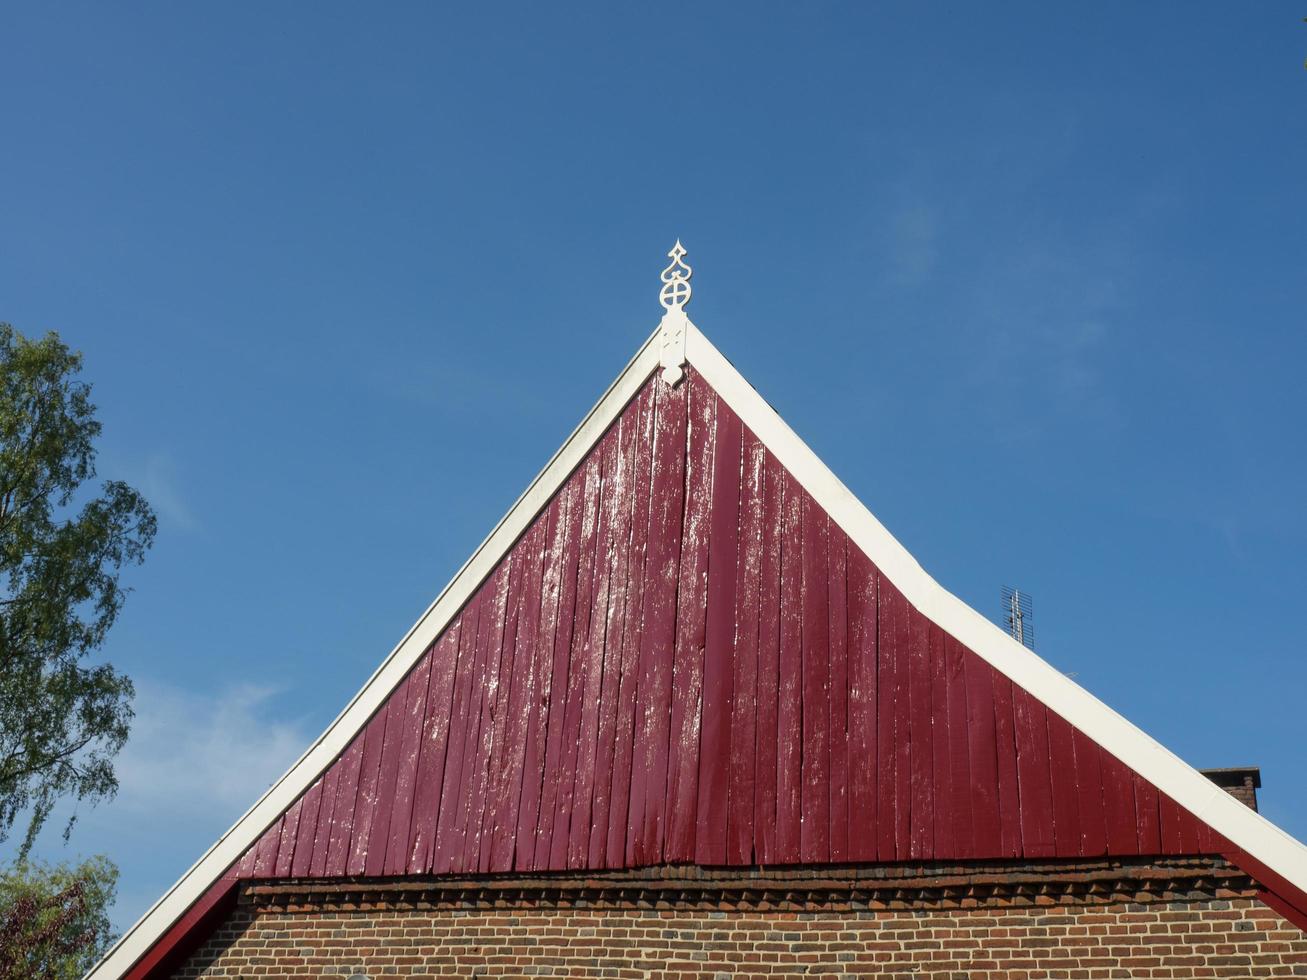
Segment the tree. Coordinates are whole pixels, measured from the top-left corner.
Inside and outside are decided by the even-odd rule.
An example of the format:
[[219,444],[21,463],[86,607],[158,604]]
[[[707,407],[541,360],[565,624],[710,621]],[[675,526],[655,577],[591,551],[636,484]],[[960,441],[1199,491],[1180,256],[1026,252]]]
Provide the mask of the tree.
[[78,865],[65,864],[54,866],[36,862],[21,861],[0,874],[0,980],[35,978],[42,980],[74,980],[86,973],[103,954],[113,940],[107,911],[114,899],[118,874],[116,867],[104,857],[94,857]]
[[101,431],[88,384],[78,379],[83,360],[53,333],[32,341],[5,324],[0,324],[0,842],[8,838],[19,815],[31,814],[19,857],[25,856],[57,800],[65,796],[93,803],[112,796],[118,788],[112,761],[125,742],[132,716],[130,680],[105,663],[89,664],[86,657],[101,646],[129,591],[118,580],[122,566],[141,563],[155,536],[156,520],[144,497],[122,481],[105,482],[94,496],[95,442]]

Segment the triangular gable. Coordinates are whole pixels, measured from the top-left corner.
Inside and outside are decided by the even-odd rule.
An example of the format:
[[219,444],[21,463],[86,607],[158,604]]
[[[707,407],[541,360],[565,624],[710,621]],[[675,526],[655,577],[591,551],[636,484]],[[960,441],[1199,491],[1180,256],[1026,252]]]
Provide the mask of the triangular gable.
[[91,975],[151,976],[177,940],[225,900],[240,879],[558,871],[686,863],[737,865],[1225,853],[1274,892],[1267,899],[1300,924],[1307,923],[1307,852],[933,582],[692,325],[684,320],[686,379],[673,387],[659,377],[654,337],[473,558],[319,742],[127,935]]
[[1202,824],[913,608],[691,366],[677,389],[652,378],[345,752],[244,855],[231,874],[236,879],[551,872],[694,862],[711,866],[1190,854],[1229,849]]

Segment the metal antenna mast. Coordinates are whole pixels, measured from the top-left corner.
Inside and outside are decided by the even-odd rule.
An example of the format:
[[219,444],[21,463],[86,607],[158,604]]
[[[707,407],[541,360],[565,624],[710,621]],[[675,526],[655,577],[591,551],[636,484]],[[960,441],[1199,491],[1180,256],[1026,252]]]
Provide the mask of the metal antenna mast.
[[1008,631],[1015,640],[1030,649],[1034,649],[1033,608],[1030,596],[1017,589],[1004,586],[1002,590],[1002,598]]

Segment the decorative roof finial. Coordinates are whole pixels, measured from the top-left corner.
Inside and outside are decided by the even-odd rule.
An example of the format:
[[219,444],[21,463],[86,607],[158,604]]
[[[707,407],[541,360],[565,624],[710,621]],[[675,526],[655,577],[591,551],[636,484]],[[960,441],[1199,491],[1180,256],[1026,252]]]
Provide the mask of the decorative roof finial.
[[660,291],[660,302],[667,310],[682,309],[690,299],[692,291],[690,280],[693,272],[692,268],[682,261],[687,252],[678,238],[673,249],[666,254],[673,260],[661,273],[661,279],[664,285]]
[[673,260],[661,274],[662,285],[659,295],[660,301],[666,310],[660,325],[660,361],[664,381],[673,387],[684,377],[683,366],[686,362],[687,330],[689,323],[683,308],[691,297],[692,289],[689,281],[692,275],[692,268],[681,260],[688,253],[678,238],[673,249],[666,254]]

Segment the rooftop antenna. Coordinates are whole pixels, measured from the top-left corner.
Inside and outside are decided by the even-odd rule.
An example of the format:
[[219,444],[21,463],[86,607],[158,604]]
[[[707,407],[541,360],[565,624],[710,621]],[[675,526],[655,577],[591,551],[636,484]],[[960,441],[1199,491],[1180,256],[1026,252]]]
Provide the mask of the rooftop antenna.
[[1005,619],[1009,634],[1018,642],[1030,649],[1034,650],[1033,609],[1031,597],[1018,589],[1002,586],[1001,593]]

